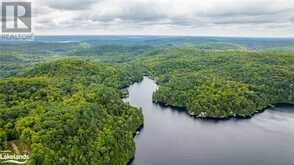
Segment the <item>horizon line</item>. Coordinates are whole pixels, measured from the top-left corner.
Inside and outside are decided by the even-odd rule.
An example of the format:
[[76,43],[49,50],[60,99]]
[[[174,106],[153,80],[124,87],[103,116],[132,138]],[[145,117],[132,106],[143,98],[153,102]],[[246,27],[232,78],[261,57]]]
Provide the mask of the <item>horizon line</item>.
[[37,34],[33,35],[36,37],[40,37],[59,36],[99,36],[107,36],[112,37],[110,36],[117,37],[121,37],[125,36],[125,37],[129,36],[150,37],[201,37],[222,38],[266,38],[285,39],[294,39],[294,36],[287,37],[283,36],[248,36],[226,35],[228,36],[224,35],[166,35],[162,34],[156,35],[150,34]]

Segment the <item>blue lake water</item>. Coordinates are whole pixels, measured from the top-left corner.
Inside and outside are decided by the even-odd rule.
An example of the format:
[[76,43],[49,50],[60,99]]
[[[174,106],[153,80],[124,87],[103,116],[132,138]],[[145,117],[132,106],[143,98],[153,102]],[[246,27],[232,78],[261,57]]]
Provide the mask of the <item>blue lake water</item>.
[[164,108],[152,103],[152,94],[157,88],[155,82],[145,76],[143,81],[132,85],[129,89],[130,96],[126,100],[132,105],[142,108],[144,115],[144,127],[139,135],[135,137],[136,147],[136,154],[132,165],[294,165],[294,107],[285,107],[270,109],[247,120],[209,121],[195,119],[187,115],[186,113],[168,108]]

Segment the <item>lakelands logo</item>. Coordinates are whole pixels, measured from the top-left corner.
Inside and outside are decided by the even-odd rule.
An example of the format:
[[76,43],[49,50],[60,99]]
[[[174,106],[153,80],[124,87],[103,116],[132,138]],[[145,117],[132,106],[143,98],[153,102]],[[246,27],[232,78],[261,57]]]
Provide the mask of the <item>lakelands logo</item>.
[[32,31],[32,13],[31,2],[3,2],[1,3],[2,15],[2,19],[1,21],[2,25],[1,32],[2,30],[1,38],[4,39],[13,40],[17,40],[21,39],[23,40],[32,39],[33,36]]
[[5,163],[21,164],[25,164],[27,163],[29,159],[29,155],[27,154],[14,154],[10,151],[0,151],[0,164]]

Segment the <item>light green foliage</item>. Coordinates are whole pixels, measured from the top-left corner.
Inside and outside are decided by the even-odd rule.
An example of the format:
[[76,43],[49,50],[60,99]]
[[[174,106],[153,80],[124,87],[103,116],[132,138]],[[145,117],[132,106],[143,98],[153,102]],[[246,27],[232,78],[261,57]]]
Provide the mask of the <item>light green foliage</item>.
[[261,52],[235,51],[201,51],[196,49],[184,47],[177,47],[179,48],[170,49],[146,59],[145,66],[151,70],[152,74],[159,77],[159,82],[160,88],[154,95],[154,101],[162,104],[184,108],[188,110],[190,114],[197,115],[202,114],[206,117],[218,118],[239,117],[248,117],[261,110],[270,104],[285,102],[290,103],[294,102],[293,96],[294,74],[294,57],[291,52],[259,51]]
[[0,125],[0,136],[1,142],[0,147],[5,148],[7,140],[17,140],[29,145],[31,152],[31,156],[30,164],[124,164],[133,157],[134,151],[133,133],[142,123],[143,117],[140,111],[122,102],[121,97],[120,87],[125,86],[119,79],[118,72],[115,67],[103,64],[98,64],[77,60],[62,60],[45,64],[41,64],[26,72],[20,76],[7,78],[0,81],[1,120]]
[[133,140],[133,133],[143,121],[142,112],[122,102],[121,98],[123,94],[121,90],[134,82],[141,80],[144,73],[152,76],[160,86],[159,90],[154,94],[153,100],[158,103],[184,108],[191,114],[214,118],[249,117],[272,103],[285,102],[294,103],[294,71],[293,40],[272,39],[212,38],[174,37],[141,37],[132,40],[127,37],[102,38],[95,41],[69,42],[23,42],[10,44],[2,42],[0,46],[0,150],[7,149],[12,141],[22,145],[23,150],[31,152],[30,164],[76,164],[123,165],[134,155],[135,147]]
[[7,137],[6,132],[2,129],[0,129],[0,150],[4,150],[7,146]]

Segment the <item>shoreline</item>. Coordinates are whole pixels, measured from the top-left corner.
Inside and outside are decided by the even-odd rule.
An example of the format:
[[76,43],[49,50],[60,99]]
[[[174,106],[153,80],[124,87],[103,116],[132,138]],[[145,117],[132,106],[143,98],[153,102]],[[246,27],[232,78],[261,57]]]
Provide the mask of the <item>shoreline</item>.
[[[293,106],[294,108],[294,103],[287,102],[283,102],[270,104],[260,110],[257,110],[251,114],[247,115],[239,115],[228,117],[199,117],[199,113],[198,115],[189,113],[187,109],[187,108],[177,106],[169,105],[165,103],[161,102],[157,102],[152,99],[152,103],[162,107],[169,108],[174,111],[178,111],[184,113],[190,117],[192,117],[196,120],[200,120],[211,121],[211,122],[215,121],[219,121],[238,120],[247,120],[252,118],[256,115],[260,113],[262,113],[269,109],[277,107],[284,107]],[[136,137],[137,133],[142,131],[144,127],[144,121],[135,131],[133,134],[133,138],[135,138]],[[132,165],[135,159],[135,158],[136,148],[133,156],[127,161],[126,165]],[[149,75],[144,75],[141,81],[136,82],[131,85],[141,82],[145,77],[146,77],[154,81],[157,86],[159,86],[154,78]],[[129,88],[131,86],[130,84]],[[153,93],[155,92],[154,90]]]
[[[152,98],[152,101],[153,103],[163,107],[170,108],[171,108],[174,110],[181,111],[179,112],[184,112],[191,117],[196,118],[194,119],[208,120],[221,121],[234,119],[239,120],[243,120],[250,119],[256,115],[262,113],[268,109],[270,108],[288,106],[293,106],[294,108],[294,101],[293,103],[289,102],[283,102],[273,103],[266,106],[260,110],[256,110],[254,113],[247,115],[239,115],[228,117],[200,117],[197,115],[192,114],[184,107],[175,106],[160,102],[154,101]],[[157,77],[156,76],[148,75],[144,75],[143,79],[145,76],[147,77],[154,81],[157,86],[160,87],[160,86],[157,81]]]
[[137,132],[141,132],[144,127],[144,122],[140,125],[139,126],[135,131],[133,134],[133,139],[137,134]]
[[[133,134],[133,141],[134,139],[137,135],[137,132],[141,132],[144,127],[144,121],[135,131]],[[127,165],[131,165],[135,158],[135,154],[134,152],[134,156],[130,158],[130,160],[125,164]]]
[[250,119],[256,115],[264,112],[268,109],[278,107],[282,107],[293,106],[294,108],[294,103],[290,103],[284,102],[270,104],[260,110],[256,110],[254,113],[247,115],[239,115],[228,117],[202,117],[198,115],[189,113],[189,112],[187,109],[187,108],[170,105],[166,104],[167,103],[152,101],[155,104],[159,105],[159,106],[167,108],[172,108],[170,109],[174,110],[186,113],[186,114],[195,119],[205,120],[210,121],[218,121],[235,120],[246,120]]

